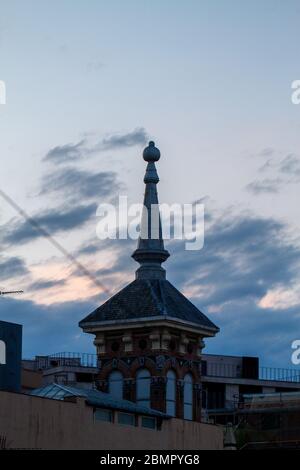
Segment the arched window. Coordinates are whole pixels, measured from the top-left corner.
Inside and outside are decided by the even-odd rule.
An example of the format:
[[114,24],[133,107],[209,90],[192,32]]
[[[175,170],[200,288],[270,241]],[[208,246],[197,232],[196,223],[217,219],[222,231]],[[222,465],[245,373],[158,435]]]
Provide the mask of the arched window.
[[5,345],[4,341],[0,340],[0,364],[5,365],[6,363],[6,343]]
[[114,398],[119,399],[123,399],[123,376],[121,372],[117,371],[113,371],[109,376],[108,383],[109,381],[109,392]]
[[136,400],[138,404],[145,406],[150,407],[150,403],[151,381],[151,376],[150,372],[146,369],[141,369],[137,372],[136,379]]
[[166,395],[166,413],[170,416],[176,416],[176,375],[174,371],[173,370],[169,370],[167,374]]
[[193,378],[191,374],[186,374],[184,378],[184,419],[189,420],[193,420]]

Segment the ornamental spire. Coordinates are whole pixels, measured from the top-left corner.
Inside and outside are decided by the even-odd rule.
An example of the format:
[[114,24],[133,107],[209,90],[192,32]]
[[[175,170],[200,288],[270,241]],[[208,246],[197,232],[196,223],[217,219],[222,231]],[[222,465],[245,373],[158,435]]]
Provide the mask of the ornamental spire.
[[160,153],[159,149],[155,147],[155,143],[150,141],[148,147],[144,148],[143,156],[144,160],[148,162],[144,179],[145,186],[144,205],[141,224],[141,234],[138,242],[138,246],[132,256],[140,265],[136,272],[136,279],[165,279],[166,276],[165,269],[160,265],[170,256],[168,251],[164,249],[164,242],[162,236],[162,229],[158,203],[157,185],[159,178],[156,169],[155,162],[160,159]]

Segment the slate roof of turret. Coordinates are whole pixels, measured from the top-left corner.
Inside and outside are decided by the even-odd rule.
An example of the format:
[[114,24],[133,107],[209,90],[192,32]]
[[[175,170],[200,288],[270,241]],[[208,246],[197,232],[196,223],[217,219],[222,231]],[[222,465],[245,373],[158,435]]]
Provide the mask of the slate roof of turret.
[[175,321],[189,323],[202,328],[208,328],[215,332],[219,331],[217,327],[191,302],[167,280],[142,280],[136,279],[108,300],[79,323],[81,327],[90,325],[94,323],[117,323],[121,324],[130,321],[139,321],[147,319],[163,320],[167,318]]

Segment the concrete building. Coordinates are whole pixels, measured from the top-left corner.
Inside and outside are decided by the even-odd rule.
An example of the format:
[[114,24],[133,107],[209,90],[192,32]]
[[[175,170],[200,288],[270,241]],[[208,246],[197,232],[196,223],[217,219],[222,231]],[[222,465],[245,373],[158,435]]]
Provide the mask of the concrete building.
[[294,392],[290,391],[281,393],[269,393],[244,395],[243,400],[236,413],[235,420],[237,424],[236,429],[236,436],[239,448],[248,450],[255,449],[300,449],[300,392]]
[[213,422],[226,424],[229,422],[234,422],[234,417],[237,411],[244,399],[244,395],[251,394],[279,393],[286,392],[300,391],[300,372],[295,369],[290,369],[266,367],[259,366],[259,357],[250,357],[215,355],[202,355],[202,378],[203,406],[206,416]]
[[23,359],[22,364],[22,391],[25,393],[34,389],[53,383],[65,385],[71,385],[89,389],[96,388],[96,382],[99,371],[97,365],[97,358],[95,354],[81,353],[57,353],[47,356],[37,356],[33,359]]
[[206,449],[223,450],[223,431],[221,427],[170,418],[163,414],[134,404],[122,401],[111,401],[108,397],[100,399],[82,389],[75,389],[56,386],[57,390],[52,390],[52,398],[49,385],[47,398],[47,391],[44,397],[0,391],[0,448],[7,449],[62,449],[127,450],[167,450]]
[[[241,404],[245,394],[281,393],[286,392],[300,391],[300,373],[295,369],[275,368],[260,366],[258,357],[250,357],[202,354],[201,362],[202,392],[202,399],[203,417],[217,423],[224,423],[233,422],[233,415]],[[98,359],[96,354],[78,353],[68,353],[64,352],[46,356],[38,356],[32,360],[23,360],[22,378],[22,388],[24,392],[53,383],[89,389],[97,389],[99,377]],[[113,383],[117,384],[117,377]]]

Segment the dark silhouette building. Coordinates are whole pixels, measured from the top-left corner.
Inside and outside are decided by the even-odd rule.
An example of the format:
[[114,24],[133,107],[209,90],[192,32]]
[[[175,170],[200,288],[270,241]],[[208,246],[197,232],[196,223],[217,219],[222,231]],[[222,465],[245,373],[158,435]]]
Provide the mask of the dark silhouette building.
[[0,321],[0,390],[3,390],[15,392],[19,392],[21,388],[21,369],[22,347],[22,326],[17,324],[3,321]]

